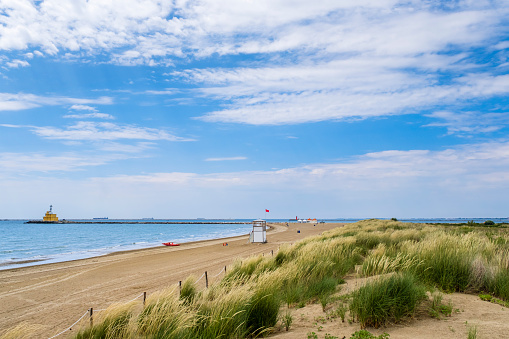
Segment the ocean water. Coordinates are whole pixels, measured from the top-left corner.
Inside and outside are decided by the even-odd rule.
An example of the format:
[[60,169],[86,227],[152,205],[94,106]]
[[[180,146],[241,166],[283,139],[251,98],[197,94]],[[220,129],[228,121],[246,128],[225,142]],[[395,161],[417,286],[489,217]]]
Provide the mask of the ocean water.
[[[223,220],[195,220],[107,220],[111,221],[132,221],[145,222],[166,221],[189,222],[225,222],[225,224],[102,224],[95,223],[85,224],[25,224],[26,220],[0,220],[0,270],[28,266],[81,259],[99,256],[114,252],[161,246],[163,242],[173,242],[180,243],[203,240],[223,238],[247,234],[252,230],[252,224],[229,224],[229,222],[251,222],[253,219]],[[451,218],[445,219],[432,218],[428,219],[403,219],[399,221],[421,223],[465,223],[471,219],[480,224],[489,219],[497,223],[502,222],[509,222],[509,218]],[[318,221],[329,222],[352,223],[363,219],[327,219]],[[269,219],[268,222],[295,222],[295,220],[281,219]]]
[[[42,264],[74,260],[99,256],[114,252],[161,246],[163,242],[172,242],[181,243],[201,240],[214,239],[248,234],[252,229],[252,224],[96,224],[25,224],[26,220],[6,220],[0,222],[0,270]],[[153,222],[158,220],[138,220],[142,221]],[[207,220],[198,220],[203,223]]]

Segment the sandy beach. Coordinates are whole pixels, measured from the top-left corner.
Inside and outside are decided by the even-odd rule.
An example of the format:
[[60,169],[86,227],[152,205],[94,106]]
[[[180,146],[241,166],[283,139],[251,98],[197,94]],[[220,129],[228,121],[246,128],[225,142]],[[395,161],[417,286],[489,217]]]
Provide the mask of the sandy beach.
[[[66,329],[87,311],[91,307],[97,310],[103,309],[114,303],[127,302],[145,292],[149,294],[162,289],[173,286],[186,279],[190,274],[200,278],[207,270],[210,283],[222,276],[221,270],[234,262],[235,258],[242,258],[257,254],[271,255],[281,244],[296,241],[344,224],[327,223],[325,224],[290,224],[290,228],[282,224],[272,224],[273,228],[267,233],[267,244],[249,244],[247,235],[230,238],[187,243],[177,247],[161,247],[125,252],[119,252],[99,257],[62,263],[50,264],[0,271],[0,333],[22,323],[38,328],[33,338],[48,338]],[[197,284],[205,286],[205,280],[201,279]],[[58,337],[68,337],[71,331]],[[222,246],[225,241],[229,246]]]

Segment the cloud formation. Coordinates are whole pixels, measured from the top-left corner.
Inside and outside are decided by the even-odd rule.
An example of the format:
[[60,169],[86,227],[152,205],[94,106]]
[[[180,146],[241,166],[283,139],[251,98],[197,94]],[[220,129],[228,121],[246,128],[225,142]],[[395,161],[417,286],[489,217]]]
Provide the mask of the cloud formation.
[[296,186],[304,192],[340,190],[341,192],[354,191],[374,192],[388,187],[414,189],[427,186],[446,190],[450,188],[453,192],[472,189],[478,190],[483,188],[490,189],[509,186],[509,141],[504,141],[465,145],[440,151],[418,150],[403,151],[393,150],[371,153],[329,164],[312,164],[270,171],[248,171],[244,172],[203,174],[189,173],[157,173],[146,175],[127,176],[123,175],[110,178],[96,179],[107,181],[138,182],[186,185],[192,187],[245,187],[251,189],[255,187],[268,188],[278,190],[295,189]]
[[41,137],[47,139],[77,141],[99,141],[103,140],[136,139],[153,141],[157,140],[176,141],[194,141],[194,139],[179,137],[160,129],[151,128],[132,125],[103,122],[80,121],[72,125],[62,128],[47,126],[21,126],[2,124],[3,127],[20,127],[29,128],[32,132]]
[[222,157],[210,158],[206,158],[205,161],[229,161],[246,160],[247,158],[248,157],[241,156],[238,156],[234,157]]
[[[199,94],[223,104],[223,109],[211,111],[201,117],[203,121],[268,125],[279,125],[415,113],[421,110],[453,111],[467,99],[506,95],[509,90],[508,77],[497,66],[504,67],[504,57],[478,60],[479,51],[488,55],[509,49],[503,40],[507,38],[509,6],[505,1],[473,1],[462,0],[446,4],[434,1],[323,1],[319,2],[276,0],[244,1],[226,0],[175,1],[143,0],[73,1],[49,0],[34,2],[27,0],[5,0],[0,6],[0,49],[16,52],[28,59],[40,54],[56,58],[63,55],[74,55],[77,60],[105,61],[122,65],[171,65],[191,59],[206,59],[213,55],[250,56],[257,55],[260,63],[252,62],[246,67],[192,69],[167,72],[197,86]],[[0,103],[0,111],[36,107],[36,101],[11,99]],[[172,90],[150,90],[150,94],[173,94]],[[18,58],[10,62],[21,66],[28,62]]]
[[77,98],[58,96],[44,96],[22,93],[0,93],[0,111],[13,111],[29,109],[43,106],[72,105],[85,105],[90,104],[105,105],[109,105],[113,103],[113,99],[111,97],[103,96],[95,99]]

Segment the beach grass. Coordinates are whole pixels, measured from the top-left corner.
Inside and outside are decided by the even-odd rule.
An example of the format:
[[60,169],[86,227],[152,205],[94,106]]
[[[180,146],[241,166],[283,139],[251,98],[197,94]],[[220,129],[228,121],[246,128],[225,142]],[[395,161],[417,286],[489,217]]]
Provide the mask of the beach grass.
[[363,286],[353,293],[350,307],[350,311],[360,323],[361,328],[371,327],[378,328],[384,325],[389,321],[397,323],[404,317],[412,315],[420,302],[426,299],[426,290],[424,286],[418,283],[416,278],[411,273],[399,273],[379,278],[372,281]]
[[[320,301],[324,310],[347,274],[359,274],[373,279],[351,294],[346,305],[342,304],[342,314],[348,309],[363,327],[378,327],[391,322],[396,322],[413,314],[420,303],[427,298],[425,291],[437,289],[444,292],[485,292],[504,300],[509,300],[509,237],[505,229],[468,226],[468,230],[456,227],[434,226],[370,219],[324,232],[320,235],[306,238],[292,245],[283,245],[273,257],[254,256],[236,260],[223,278],[201,292],[197,290],[194,277],[190,277],[183,283],[181,291],[176,288],[151,295],[143,309],[130,307],[107,314],[92,327],[81,330],[75,338],[230,338],[259,337],[269,335],[281,317],[282,304],[289,308]],[[436,296],[437,308],[441,313],[441,304]]]

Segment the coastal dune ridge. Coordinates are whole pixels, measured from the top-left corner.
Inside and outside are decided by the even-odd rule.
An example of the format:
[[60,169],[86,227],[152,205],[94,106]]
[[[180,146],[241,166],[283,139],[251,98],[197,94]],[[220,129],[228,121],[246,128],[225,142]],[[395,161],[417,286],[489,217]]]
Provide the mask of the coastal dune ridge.
[[[324,231],[343,225],[339,223],[305,224],[290,223],[289,228],[283,223],[270,223],[266,244],[248,244],[248,235],[183,243],[177,247],[160,246],[151,248],[115,252],[102,256],[71,261],[0,270],[0,330],[7,330],[21,323],[37,325],[38,330],[32,338],[48,338],[66,329],[72,324],[89,308],[104,309],[114,303],[126,302],[144,292],[150,294],[176,284],[191,275],[199,277],[206,271],[212,276],[234,262],[235,258],[243,258],[259,254],[270,255],[272,251],[276,251],[281,244],[294,242],[308,236],[317,235]],[[202,278],[196,285],[200,289],[206,286]],[[223,275],[219,275],[214,279],[220,279]]]

